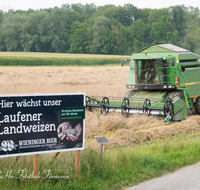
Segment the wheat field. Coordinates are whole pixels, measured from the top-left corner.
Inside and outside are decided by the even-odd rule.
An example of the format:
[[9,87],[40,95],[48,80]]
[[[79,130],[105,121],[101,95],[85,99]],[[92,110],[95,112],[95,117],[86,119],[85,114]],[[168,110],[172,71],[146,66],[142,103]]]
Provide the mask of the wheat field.
[[0,72],[0,94],[8,94],[31,93],[37,93],[35,92],[44,93],[51,93],[74,92],[86,92],[87,95],[102,95],[123,96],[126,89],[126,82],[128,74],[128,67],[95,67],[97,68],[89,67],[1,67]]
[[[1,67],[0,74],[0,94],[12,94],[47,93],[83,92],[86,92],[86,95],[122,96],[123,96],[126,90],[126,84],[129,68],[127,67]],[[107,115],[100,115],[98,110],[92,111],[94,112],[86,111],[86,129],[85,127],[86,142],[85,146],[95,148],[99,147],[98,143],[94,140],[94,136],[103,134],[107,136],[110,142],[106,147],[133,145],[147,141],[151,141],[157,138],[163,138],[179,134],[200,130],[200,116],[196,115],[192,115],[186,120],[179,122],[169,123],[163,124],[163,118],[154,116],[140,115],[136,114],[129,117],[128,118],[124,117],[119,113],[112,112]]]

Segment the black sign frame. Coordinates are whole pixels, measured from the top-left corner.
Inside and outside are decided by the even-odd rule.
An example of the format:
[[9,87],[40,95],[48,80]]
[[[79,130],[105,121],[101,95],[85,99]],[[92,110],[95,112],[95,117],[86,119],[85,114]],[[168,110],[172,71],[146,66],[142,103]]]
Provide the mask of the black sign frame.
[[6,157],[39,154],[69,151],[80,150],[84,150],[85,132],[85,92],[79,92],[77,93],[54,93],[18,94],[0,95],[0,157]]

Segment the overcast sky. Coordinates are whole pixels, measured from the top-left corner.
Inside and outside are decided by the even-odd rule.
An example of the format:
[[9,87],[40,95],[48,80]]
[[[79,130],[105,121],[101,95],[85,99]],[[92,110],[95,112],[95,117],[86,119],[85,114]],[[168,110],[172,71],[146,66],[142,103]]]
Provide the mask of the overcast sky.
[[139,8],[161,8],[184,4],[187,7],[191,6],[194,7],[198,7],[200,10],[200,1],[198,0],[156,0],[152,1],[148,0],[137,0],[133,1],[123,0],[119,1],[113,0],[106,1],[108,0],[67,0],[69,1],[63,0],[1,0],[0,7],[3,11],[7,11],[10,9],[18,10],[16,9],[24,10],[28,10],[29,8],[33,9],[37,9],[52,8],[56,6],[59,7],[64,4],[69,4],[80,3],[83,5],[93,3],[97,6],[103,6],[107,4],[115,4],[116,6],[120,5],[122,6],[125,4],[129,3]]

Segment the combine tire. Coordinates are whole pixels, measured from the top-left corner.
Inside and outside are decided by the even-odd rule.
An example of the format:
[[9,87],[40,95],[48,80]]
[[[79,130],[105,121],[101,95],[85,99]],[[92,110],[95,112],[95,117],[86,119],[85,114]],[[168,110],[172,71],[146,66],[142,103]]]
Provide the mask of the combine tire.
[[195,112],[198,114],[200,114],[200,97],[199,95],[196,99],[195,104]]

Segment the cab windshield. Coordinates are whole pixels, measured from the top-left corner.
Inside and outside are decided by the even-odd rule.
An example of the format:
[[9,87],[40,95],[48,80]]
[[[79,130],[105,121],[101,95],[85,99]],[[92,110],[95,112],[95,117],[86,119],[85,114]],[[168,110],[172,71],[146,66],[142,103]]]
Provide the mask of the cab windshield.
[[136,84],[159,84],[158,77],[158,72],[157,65],[155,60],[142,60],[140,61],[135,61],[135,74]]

